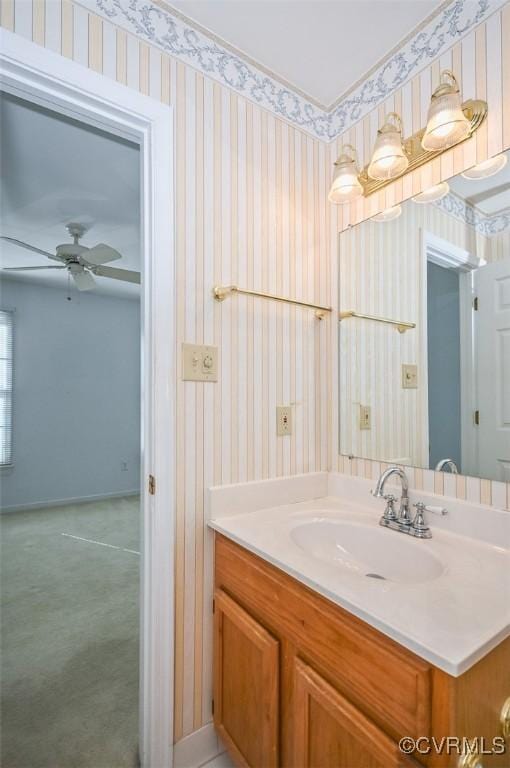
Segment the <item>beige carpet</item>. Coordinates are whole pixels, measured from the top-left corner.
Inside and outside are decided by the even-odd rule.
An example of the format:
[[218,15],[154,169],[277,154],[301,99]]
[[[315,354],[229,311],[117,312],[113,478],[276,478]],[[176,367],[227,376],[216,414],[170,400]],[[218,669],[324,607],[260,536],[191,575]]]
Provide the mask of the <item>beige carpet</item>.
[[139,497],[127,498],[4,514],[0,519],[1,533],[2,670],[2,699],[1,768],[131,768],[137,765],[138,723],[139,553]]

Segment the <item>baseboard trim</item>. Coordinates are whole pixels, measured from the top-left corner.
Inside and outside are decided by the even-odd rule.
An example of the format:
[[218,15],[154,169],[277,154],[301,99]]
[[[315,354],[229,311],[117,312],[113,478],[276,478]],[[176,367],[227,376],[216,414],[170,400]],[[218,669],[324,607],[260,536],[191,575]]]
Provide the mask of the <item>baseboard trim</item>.
[[140,490],[127,490],[127,491],[99,494],[82,497],[73,497],[64,499],[50,500],[25,504],[12,505],[3,507],[0,510],[2,514],[26,510],[33,510],[56,506],[63,506],[71,504],[76,504],[127,497],[140,495]]
[[177,742],[174,746],[174,768],[199,768],[224,752],[225,748],[218,738],[212,722],[211,722]]

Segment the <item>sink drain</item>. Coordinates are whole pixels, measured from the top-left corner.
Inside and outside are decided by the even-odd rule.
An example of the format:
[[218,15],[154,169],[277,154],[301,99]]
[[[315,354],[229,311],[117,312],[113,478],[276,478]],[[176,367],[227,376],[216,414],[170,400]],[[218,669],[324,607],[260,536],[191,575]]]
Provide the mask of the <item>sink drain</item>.
[[375,573],[366,573],[365,576],[370,578],[382,580],[386,580],[387,579],[383,576],[379,574]]

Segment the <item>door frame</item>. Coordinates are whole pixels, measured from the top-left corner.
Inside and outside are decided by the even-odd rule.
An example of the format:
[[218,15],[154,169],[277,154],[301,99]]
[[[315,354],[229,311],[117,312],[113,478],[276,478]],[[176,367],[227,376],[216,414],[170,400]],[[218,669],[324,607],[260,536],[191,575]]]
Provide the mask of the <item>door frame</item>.
[[[135,142],[140,146],[141,194],[141,234],[143,275],[141,297],[142,418],[141,427],[141,517],[142,523],[140,615],[140,757],[143,768],[171,768],[173,757],[174,601],[175,455],[175,332],[174,123],[172,108],[132,90],[2,28],[0,32],[0,89]],[[149,474],[156,478],[156,494],[149,494]]]
[[426,417],[423,421],[423,433],[426,437],[426,460],[428,466],[429,460],[428,387],[428,356],[427,351],[428,327],[427,265],[429,261],[443,268],[454,270],[459,275],[460,369],[461,393],[461,474],[465,475],[472,474],[477,463],[478,447],[478,434],[474,426],[472,415],[474,409],[476,384],[473,350],[474,337],[473,328],[473,273],[480,265],[480,260],[470,252],[423,228],[422,232],[421,311],[421,344],[423,351],[423,376],[424,400],[422,405]]

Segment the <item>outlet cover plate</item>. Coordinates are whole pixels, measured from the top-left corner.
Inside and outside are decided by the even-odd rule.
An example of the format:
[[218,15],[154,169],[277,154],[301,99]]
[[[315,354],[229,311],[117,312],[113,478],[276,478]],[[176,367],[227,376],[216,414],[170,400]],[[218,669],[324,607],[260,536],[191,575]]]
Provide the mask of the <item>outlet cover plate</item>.
[[361,430],[371,430],[371,410],[370,406],[360,405],[359,416],[359,426]]
[[208,345],[198,345],[182,343],[182,378],[186,381],[201,381],[216,382],[218,379],[218,351],[217,347]]
[[286,436],[292,434],[292,411],[291,406],[277,406],[277,436]]

